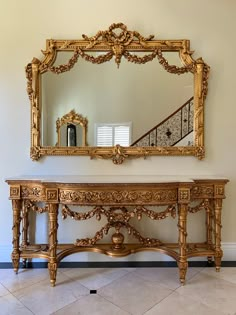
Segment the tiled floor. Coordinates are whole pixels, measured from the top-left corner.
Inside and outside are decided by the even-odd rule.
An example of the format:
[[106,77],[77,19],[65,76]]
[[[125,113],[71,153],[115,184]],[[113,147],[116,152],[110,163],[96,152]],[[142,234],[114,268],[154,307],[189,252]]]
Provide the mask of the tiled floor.
[[[131,268],[95,269],[91,268],[58,269],[57,283],[54,288],[50,287],[48,269],[21,269],[16,276],[12,269],[0,269],[0,315],[19,315],[40,314],[45,315],[49,314],[62,315],[78,314],[83,315],[117,315],[138,314],[155,315],[162,314],[169,315],[182,315],[186,314],[197,315],[221,315],[226,314],[236,315],[236,268],[222,268],[221,273],[216,273],[214,268],[188,268],[186,286],[180,286],[178,278],[178,268]],[[96,290],[96,294],[91,294],[89,290]]]

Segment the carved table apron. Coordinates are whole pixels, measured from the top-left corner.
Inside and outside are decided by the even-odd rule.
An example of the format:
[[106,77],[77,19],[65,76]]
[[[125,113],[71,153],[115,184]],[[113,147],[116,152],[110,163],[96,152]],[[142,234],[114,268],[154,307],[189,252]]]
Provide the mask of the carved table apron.
[[[221,260],[223,253],[221,247],[221,219],[222,201],[225,197],[224,192],[225,185],[228,180],[223,178],[205,177],[135,176],[117,176],[113,177],[105,176],[52,176],[48,177],[38,176],[25,176],[5,180],[10,186],[10,197],[12,201],[13,217],[13,244],[12,259],[14,271],[18,272],[20,257],[25,264],[28,258],[42,258],[47,259],[51,285],[55,286],[58,263],[68,255],[83,251],[97,252],[116,257],[120,257],[141,251],[153,250],[161,252],[170,256],[176,260],[179,270],[180,282],[184,285],[189,257],[206,256],[210,262],[214,256],[216,271],[220,270]],[[70,217],[76,220],[86,220],[95,216],[99,221],[102,216],[107,218],[107,223],[90,238],[78,239],[72,244],[58,244],[57,238],[58,226],[58,216],[59,210],[64,219]],[[160,220],[170,216],[177,218],[178,239],[176,243],[164,243],[155,238],[144,237],[132,224],[132,218],[142,219],[142,216],[146,216],[153,220]],[[29,216],[29,211],[35,211],[39,213],[46,212],[48,216],[48,244],[30,244],[28,233],[30,223]],[[194,213],[201,210],[205,211],[206,223],[206,241],[201,243],[187,243],[187,221],[188,213]],[[125,229],[136,239],[135,243],[124,243],[124,236],[121,231]],[[109,244],[98,243],[110,229],[114,230]],[[91,210],[84,212],[74,211],[70,206],[90,206]],[[149,206],[155,206],[155,210],[151,210]]]

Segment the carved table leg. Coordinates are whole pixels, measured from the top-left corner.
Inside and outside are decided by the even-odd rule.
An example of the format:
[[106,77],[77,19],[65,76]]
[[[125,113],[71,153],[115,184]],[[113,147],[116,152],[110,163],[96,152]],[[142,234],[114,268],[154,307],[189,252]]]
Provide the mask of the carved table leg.
[[[210,206],[209,201],[207,198],[204,202],[205,209],[206,213],[206,235],[207,249],[212,249],[212,215],[212,211]],[[207,260],[209,266],[210,265],[212,264],[212,256],[207,256]]]
[[19,242],[20,240],[20,226],[21,216],[20,218],[21,210],[21,200],[12,200],[13,218],[13,225],[12,229],[13,231],[13,242],[12,240],[13,248],[12,254],[11,256],[12,260],[13,268],[16,274],[18,273],[20,256]]
[[[25,248],[28,244],[28,230],[29,224],[28,213],[28,209],[25,203],[23,203],[22,212],[22,240],[21,244],[22,248]],[[26,265],[27,259],[23,259],[23,266],[25,269]]]
[[181,284],[185,284],[185,278],[187,270],[188,264],[187,260],[186,239],[187,235],[186,228],[187,208],[188,209],[187,205],[183,204],[182,204],[180,205],[179,206],[178,222],[179,236],[179,253],[180,255],[178,263],[179,270],[180,276],[180,280]]
[[50,282],[52,287],[55,286],[56,281],[57,267],[57,231],[58,225],[57,221],[58,217],[58,204],[49,204],[48,212],[49,214],[49,259],[48,266],[50,277]]
[[222,255],[223,257],[223,252],[221,248],[221,226],[222,228],[221,221],[221,217],[222,203],[222,199],[215,199],[214,207],[215,221],[215,257],[214,255],[215,261],[216,271],[218,272],[220,271],[221,263]]
[[190,189],[187,187],[180,187],[178,190],[178,224],[179,236],[178,240],[179,248],[179,255],[178,264],[180,276],[180,281],[182,285],[185,283],[185,279],[188,265],[187,258],[187,226],[187,217],[188,209],[190,201]]

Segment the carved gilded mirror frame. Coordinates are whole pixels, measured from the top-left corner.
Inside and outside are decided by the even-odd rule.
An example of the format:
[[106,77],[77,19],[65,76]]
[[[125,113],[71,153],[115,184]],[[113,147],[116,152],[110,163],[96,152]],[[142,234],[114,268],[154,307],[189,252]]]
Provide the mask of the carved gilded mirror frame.
[[57,141],[57,142],[56,146],[60,146],[61,142],[61,129],[63,125],[71,124],[76,125],[80,125],[82,128],[82,146],[87,146],[87,128],[88,122],[87,118],[82,116],[82,115],[77,113],[73,110],[70,111],[70,112],[66,114],[62,117],[57,119],[56,122]]
[[[207,82],[210,68],[201,58],[194,60],[192,57],[193,51],[190,50],[190,40],[155,40],[153,35],[146,38],[141,35],[136,31],[129,31],[123,23],[114,23],[105,31],[100,31],[93,37],[82,35],[83,39],[79,40],[55,40],[51,39],[46,41],[46,50],[42,51],[45,58],[41,61],[35,57],[26,67],[27,85],[27,90],[31,104],[31,151],[30,153],[32,160],[38,160],[41,156],[50,155],[86,155],[92,158],[97,158],[112,159],[114,164],[121,164],[127,158],[145,157],[155,155],[190,155],[195,156],[199,159],[203,159],[205,154],[204,141],[204,103],[207,93],[208,86]],[[193,146],[139,147],[122,147],[119,145],[112,147],[90,147],[86,146],[78,147],[41,146],[41,95],[40,91],[41,83],[41,76],[44,72],[49,71],[59,74],[70,70],[75,64],[80,57],[89,62],[99,64],[110,61],[114,57],[118,68],[123,57],[130,62],[141,64],[151,61],[156,58],[166,71],[178,75],[189,72],[193,73],[194,81],[194,142]],[[174,65],[170,65],[164,57],[162,53],[171,51],[178,52],[184,67],[178,67]],[[66,51],[74,53],[67,63],[57,66],[53,66],[58,51]],[[88,52],[97,52],[104,52],[95,58]],[[148,52],[143,57],[134,54],[135,52]]]

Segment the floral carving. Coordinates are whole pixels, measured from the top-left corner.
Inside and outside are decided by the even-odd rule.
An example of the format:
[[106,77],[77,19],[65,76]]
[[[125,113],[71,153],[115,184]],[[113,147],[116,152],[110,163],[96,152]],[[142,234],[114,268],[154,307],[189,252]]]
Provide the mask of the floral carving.
[[205,185],[197,185],[199,186],[194,186],[191,191],[192,198],[202,198],[204,196],[213,197],[214,195],[214,190],[212,185],[209,186]]
[[40,213],[48,212],[48,205],[46,205],[43,207],[38,206],[35,201],[28,200],[27,199],[24,203],[25,208],[27,212],[30,210]]
[[158,49],[157,53],[157,57],[159,61],[159,62],[163,67],[165,70],[171,73],[174,73],[179,75],[188,72],[192,72],[194,68],[194,63],[191,64],[187,66],[183,67],[178,67],[174,65],[169,65],[168,61],[163,57],[161,49]]
[[74,190],[64,189],[59,191],[59,195],[60,201],[63,203],[80,202],[86,204],[94,204],[111,202],[118,203],[123,202],[121,203],[133,204],[138,201],[141,202],[148,202],[153,203],[157,201],[162,202],[177,202],[177,193],[175,189],[160,189],[159,191],[139,190],[130,191],[122,190],[106,191],[98,190],[92,191]]
[[210,200],[206,199],[202,201],[198,204],[198,205],[190,207],[192,206],[189,206],[188,208],[188,212],[193,213],[195,213],[202,210],[206,210],[206,212],[209,208],[210,210],[209,201]]
[[35,187],[22,186],[22,197],[41,197],[42,193],[42,189],[41,187],[33,186]]
[[58,67],[52,66],[48,67],[49,70],[54,73],[58,74],[71,70],[78,60],[79,55],[79,51],[77,49],[74,53],[74,55],[69,59],[68,64],[62,65],[56,66]]
[[106,216],[109,223],[120,222],[126,223],[132,218],[137,217],[138,220],[141,220],[143,214],[154,220],[159,220],[164,219],[169,216],[175,218],[176,214],[176,210],[175,205],[171,205],[167,206],[166,210],[159,212],[154,211],[148,209],[143,206],[136,206],[133,210],[129,211],[126,207],[111,207],[107,209],[102,206],[97,206],[93,209],[87,212],[83,213],[70,210],[67,205],[63,205],[62,210],[62,216],[65,220],[69,215],[72,219],[79,220],[85,220],[90,219],[96,215],[96,219],[100,221],[102,215]]

